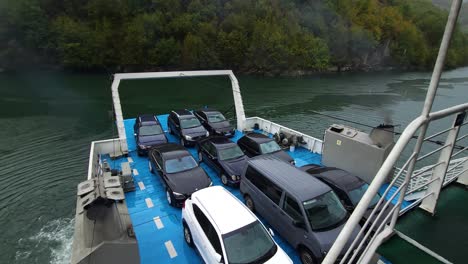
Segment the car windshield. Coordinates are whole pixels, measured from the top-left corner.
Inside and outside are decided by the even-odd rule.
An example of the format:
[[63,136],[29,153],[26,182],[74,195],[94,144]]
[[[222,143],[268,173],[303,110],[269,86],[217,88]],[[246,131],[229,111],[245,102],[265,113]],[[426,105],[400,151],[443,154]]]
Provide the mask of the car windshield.
[[223,235],[223,240],[226,252],[228,263],[238,264],[263,263],[272,257],[277,252],[277,246],[262,224],[258,220],[246,226],[225,235]]
[[334,192],[330,191],[322,195],[309,201],[303,202],[303,205],[307,215],[307,217],[313,230],[324,230],[333,228],[343,221],[347,217],[347,213],[345,209]]
[[184,171],[197,167],[197,163],[192,156],[186,156],[182,157],[165,161],[165,168],[167,173],[175,173]]
[[185,118],[180,120],[182,130],[183,129],[191,128],[193,127],[197,127],[201,125],[198,119],[194,117],[188,117],[190,118]]
[[260,144],[260,149],[262,154],[265,154],[275,152],[281,150],[280,146],[274,141],[270,141],[265,143]]
[[[358,206],[357,205],[367,190],[369,186],[368,184],[364,184],[359,187],[350,191],[349,194],[351,200],[354,206]],[[376,194],[369,205],[369,208],[373,208],[376,205],[380,198],[380,194]]]
[[209,113],[208,115],[207,113],[208,122],[213,123],[221,122],[226,120],[226,118],[220,113]]
[[139,135],[142,136],[149,136],[162,134],[163,132],[160,126],[158,125],[151,125],[149,126],[144,126],[140,127],[139,131]]
[[240,157],[244,155],[244,154],[240,148],[236,145],[235,145],[232,147],[224,149],[220,149],[218,155],[219,153],[219,159],[222,160],[226,160],[235,159]]

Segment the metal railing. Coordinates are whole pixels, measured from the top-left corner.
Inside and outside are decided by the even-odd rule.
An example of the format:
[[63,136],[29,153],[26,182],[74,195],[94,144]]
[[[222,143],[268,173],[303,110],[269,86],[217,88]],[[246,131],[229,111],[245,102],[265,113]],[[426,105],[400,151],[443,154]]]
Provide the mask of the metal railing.
[[[465,135],[458,138],[458,134],[466,116],[466,112],[468,108],[468,103],[455,106],[435,112],[431,112],[451,39],[461,7],[462,0],[453,0],[438,55],[434,68],[423,109],[420,116],[414,120],[407,126],[387,158],[384,162],[364,195],[328,253],[322,263],[333,264],[345,249],[345,253],[339,263],[352,263],[356,261],[360,263],[369,263],[379,246],[394,233],[394,228],[409,185],[413,177],[420,177],[426,172],[431,171],[431,177],[419,187],[427,187],[424,195],[418,199],[421,208],[434,214],[438,198],[446,176],[451,158],[464,152],[467,148],[463,148],[459,151],[453,154],[454,144],[467,136]],[[416,133],[418,133],[417,140],[411,155],[405,162],[391,182],[372,212],[363,225],[357,236],[348,248],[345,248],[352,235],[368,208],[370,203],[383,184],[387,181],[387,177]],[[452,126],[431,136],[426,137],[427,128],[431,122],[453,115],[457,115]],[[441,147],[424,155],[419,158],[423,143],[434,137],[447,133],[445,144]],[[417,175],[415,171],[416,163],[436,153],[440,153],[438,160],[432,167],[420,170]],[[392,189],[400,176],[404,179],[389,200],[384,198]],[[391,203],[394,198],[397,202]]]
[[260,129],[268,133],[273,134],[283,132],[294,135],[302,137],[305,143],[302,147],[304,147],[315,153],[321,154],[322,152],[323,141],[321,140],[300,132],[281,125],[265,119],[258,117],[250,117],[246,119],[246,128],[252,128],[256,124],[258,124]]

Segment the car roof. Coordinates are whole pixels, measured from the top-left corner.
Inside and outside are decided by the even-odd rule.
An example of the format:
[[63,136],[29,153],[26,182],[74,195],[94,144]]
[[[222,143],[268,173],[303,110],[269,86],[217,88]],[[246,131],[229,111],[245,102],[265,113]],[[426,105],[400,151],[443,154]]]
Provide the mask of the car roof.
[[237,145],[237,144],[233,142],[227,138],[222,136],[214,136],[206,138],[206,141],[210,141],[217,149],[220,149]]
[[344,170],[338,168],[332,167],[320,167],[316,168],[306,171],[310,174],[316,177],[319,177],[327,179],[330,182],[341,188],[349,191],[357,188],[366,183],[356,176]]
[[165,157],[166,158],[173,158],[191,155],[185,148],[177,144],[173,143],[168,143],[164,144],[158,145],[152,148],[156,150],[161,153],[161,155]]
[[316,178],[311,176],[297,168],[279,159],[272,155],[261,155],[250,159],[248,162],[253,168],[265,175],[276,184],[291,195],[302,202],[312,199],[331,190],[331,188]]
[[142,114],[138,116],[138,117],[142,123],[154,123],[154,122],[159,124],[158,120],[157,119],[154,115],[150,114]]
[[226,234],[245,226],[257,220],[256,216],[233,195],[223,187],[219,186],[213,186],[198,191],[192,194],[191,199],[198,201],[199,205],[203,207],[204,211],[215,225],[221,234]]
[[273,139],[263,134],[254,132],[250,132],[250,133],[245,134],[245,138],[246,137],[260,144],[261,143],[273,141]]
[[187,116],[193,116],[193,113],[187,110],[187,109],[184,109],[180,110],[175,110],[173,111],[176,115],[180,117]]
[[219,113],[221,112],[217,110],[212,108],[203,108],[198,110],[199,112],[208,113]]

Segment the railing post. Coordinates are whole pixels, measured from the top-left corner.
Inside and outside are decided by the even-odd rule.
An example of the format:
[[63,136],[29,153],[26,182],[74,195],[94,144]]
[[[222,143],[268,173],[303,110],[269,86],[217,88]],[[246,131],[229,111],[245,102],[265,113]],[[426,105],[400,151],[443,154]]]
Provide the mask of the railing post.
[[440,191],[443,185],[446,173],[453,151],[454,146],[459,132],[461,123],[460,120],[464,121],[465,113],[460,113],[462,114],[457,115],[454,122],[453,128],[448,132],[446,140],[445,145],[450,147],[442,149],[437,163],[440,163],[434,169],[430,180],[435,180],[428,185],[427,193],[433,193],[424,199],[419,207],[427,211],[433,215],[435,214],[435,208],[439,197]]
[[457,182],[466,186],[468,186],[468,162],[464,162],[462,168],[462,172],[458,177]]

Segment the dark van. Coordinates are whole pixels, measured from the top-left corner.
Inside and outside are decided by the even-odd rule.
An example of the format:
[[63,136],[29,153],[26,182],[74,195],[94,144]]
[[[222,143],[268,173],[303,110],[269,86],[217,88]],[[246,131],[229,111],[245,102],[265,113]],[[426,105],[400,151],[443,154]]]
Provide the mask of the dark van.
[[[297,250],[303,263],[320,263],[336,239],[347,220],[348,214],[336,194],[324,183],[302,171],[272,156],[268,155],[255,157],[248,161],[241,179],[240,190],[244,197],[247,207],[261,215],[277,232]],[[359,229],[354,230],[353,236],[358,235]]]

